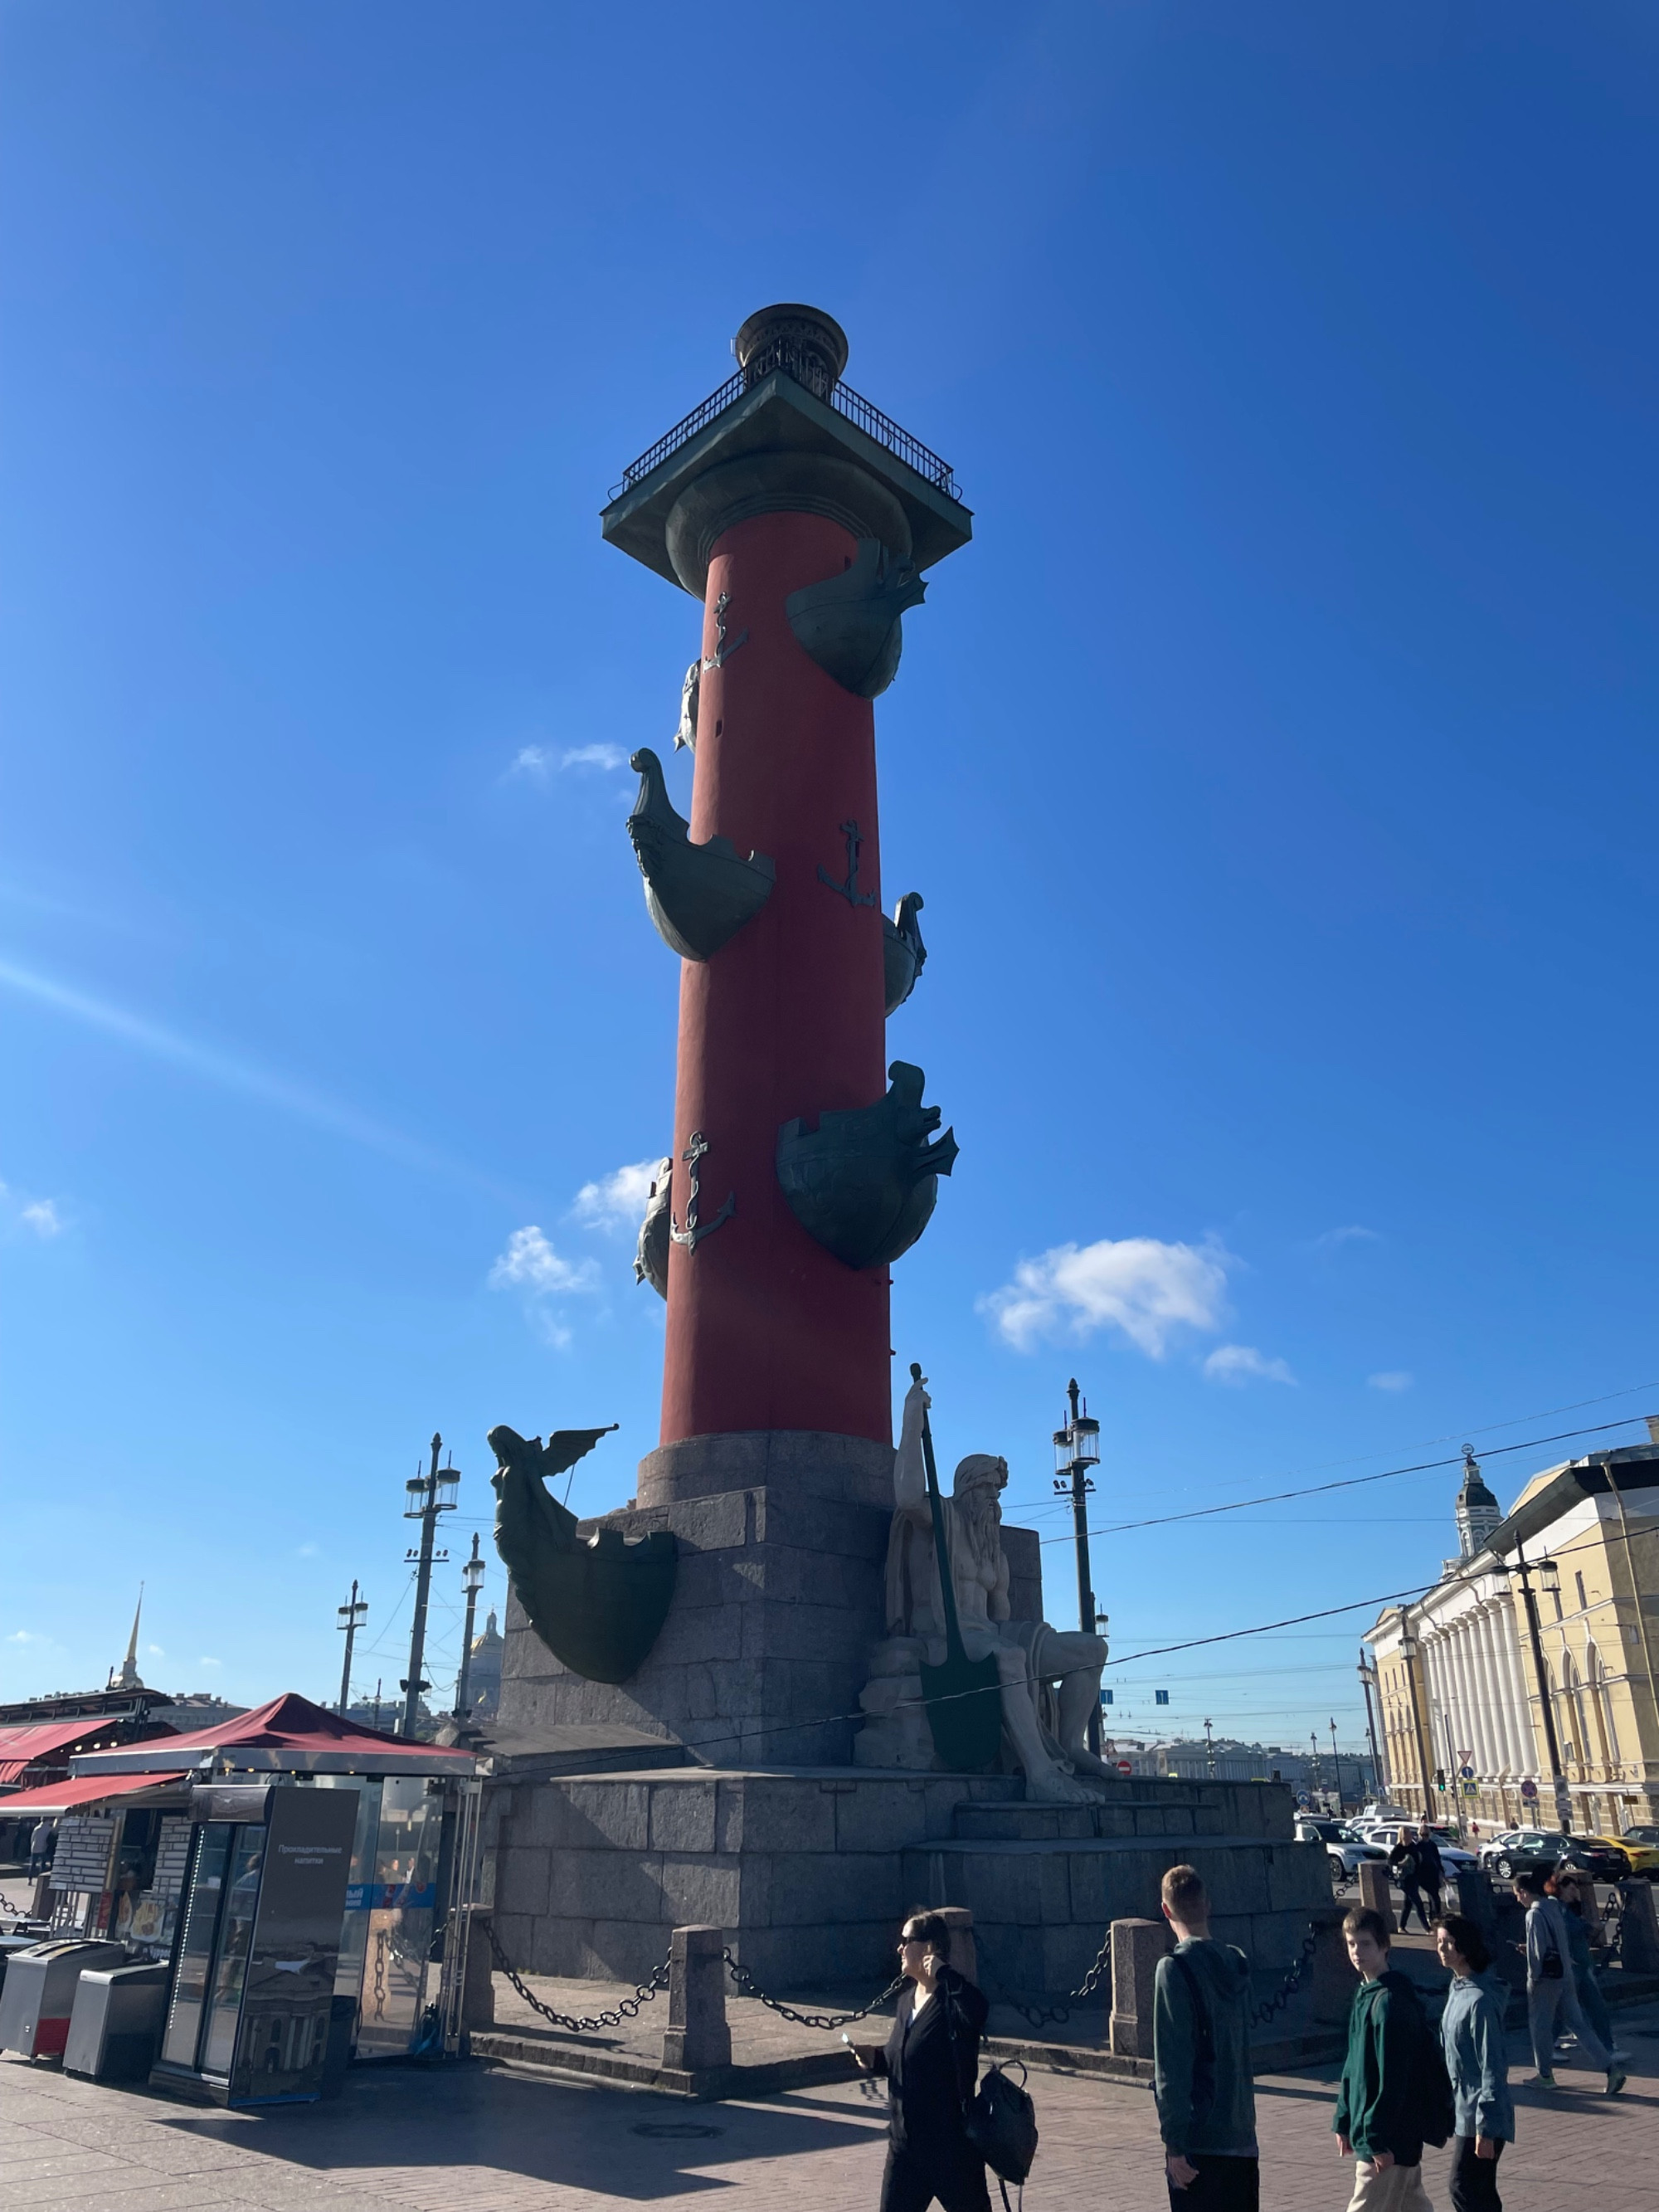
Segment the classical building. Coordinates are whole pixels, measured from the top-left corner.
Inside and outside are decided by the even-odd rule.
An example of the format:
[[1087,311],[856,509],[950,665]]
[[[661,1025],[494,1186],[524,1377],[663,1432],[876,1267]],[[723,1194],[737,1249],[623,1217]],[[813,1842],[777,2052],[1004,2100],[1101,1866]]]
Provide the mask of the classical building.
[[1469,1452],[1455,1508],[1460,1550],[1421,1601],[1386,1610],[1370,1632],[1388,1789],[1399,1803],[1487,1828],[1533,1823],[1607,1833],[1659,1819],[1659,1701],[1651,1648],[1659,1617],[1659,1433],[1650,1443],[1558,1465],[1533,1477],[1504,1516]]
[[489,1611],[483,1632],[474,1638],[468,1680],[470,1705],[474,1718],[493,1718],[499,1709],[504,1640],[500,1632],[495,1609]]

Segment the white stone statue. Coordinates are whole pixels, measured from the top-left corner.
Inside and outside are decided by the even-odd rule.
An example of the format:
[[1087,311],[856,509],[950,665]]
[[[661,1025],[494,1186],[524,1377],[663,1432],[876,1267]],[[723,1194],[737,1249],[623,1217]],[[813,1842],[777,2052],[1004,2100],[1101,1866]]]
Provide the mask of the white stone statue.
[[[997,1656],[1006,1737],[1026,1778],[1028,1799],[1073,1803],[1097,1799],[1097,1780],[1116,1778],[1087,1747],[1090,1715],[1097,1710],[1107,1644],[1102,1637],[1009,1618],[1009,1569],[1000,1535],[1000,1493],[1008,1479],[1006,1460],[973,1454],[957,1464],[951,1496],[942,1501],[960,1631],[969,1657]],[[931,1403],[922,1381],[907,1395],[895,1468],[896,1505],[886,1565],[886,1642],[874,1654],[872,1678],[860,1698],[867,1722],[855,1740],[855,1759],[862,1765],[932,1767],[934,1750],[921,1697],[918,1665],[943,1663],[946,1650],[939,1575],[922,1449],[923,1414]]]

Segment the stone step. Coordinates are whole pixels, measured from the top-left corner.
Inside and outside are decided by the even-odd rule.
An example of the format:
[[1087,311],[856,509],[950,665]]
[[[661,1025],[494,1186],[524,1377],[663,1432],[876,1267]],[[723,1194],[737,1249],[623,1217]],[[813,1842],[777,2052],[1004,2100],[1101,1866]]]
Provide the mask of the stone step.
[[[1107,1838],[1206,1836],[1218,1834],[1227,1824],[1222,1805],[1197,1803],[1190,1797],[1166,1796],[1133,1800],[1111,1798],[1090,1805],[1055,1805],[1036,1803],[963,1804],[953,1814],[953,1830],[958,1840],[1054,1842]],[[1280,1840],[1292,1840],[1288,1832]]]

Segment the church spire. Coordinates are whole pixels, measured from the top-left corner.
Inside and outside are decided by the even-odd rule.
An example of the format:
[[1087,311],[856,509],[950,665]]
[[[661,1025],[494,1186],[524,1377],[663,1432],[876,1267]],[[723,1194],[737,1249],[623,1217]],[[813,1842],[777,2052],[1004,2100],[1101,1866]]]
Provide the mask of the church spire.
[[115,1686],[125,1689],[143,1687],[137,1664],[139,1632],[144,1584],[141,1582],[131,1636],[125,1661],[115,1682]]

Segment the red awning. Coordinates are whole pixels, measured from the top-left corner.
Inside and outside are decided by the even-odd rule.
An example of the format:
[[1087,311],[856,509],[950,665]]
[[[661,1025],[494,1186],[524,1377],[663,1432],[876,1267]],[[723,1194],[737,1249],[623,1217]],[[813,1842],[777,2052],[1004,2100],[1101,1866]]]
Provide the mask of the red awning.
[[141,1791],[155,1790],[185,1781],[187,1776],[182,1771],[76,1778],[0,1797],[0,1819],[9,1819],[26,1814],[40,1815],[85,1808],[107,1799],[124,1798]]
[[49,1753],[84,1739],[95,1739],[118,1731],[126,1717],[82,1717],[46,1723],[15,1723],[0,1726],[0,1780],[15,1778]]
[[229,1768],[305,1772],[410,1773],[470,1775],[477,1770],[474,1753],[363,1729],[292,1692],[208,1729],[170,1736],[157,1743],[136,1745],[80,1756],[73,1762],[77,1776],[132,1772],[186,1763],[202,1767],[217,1753]]

